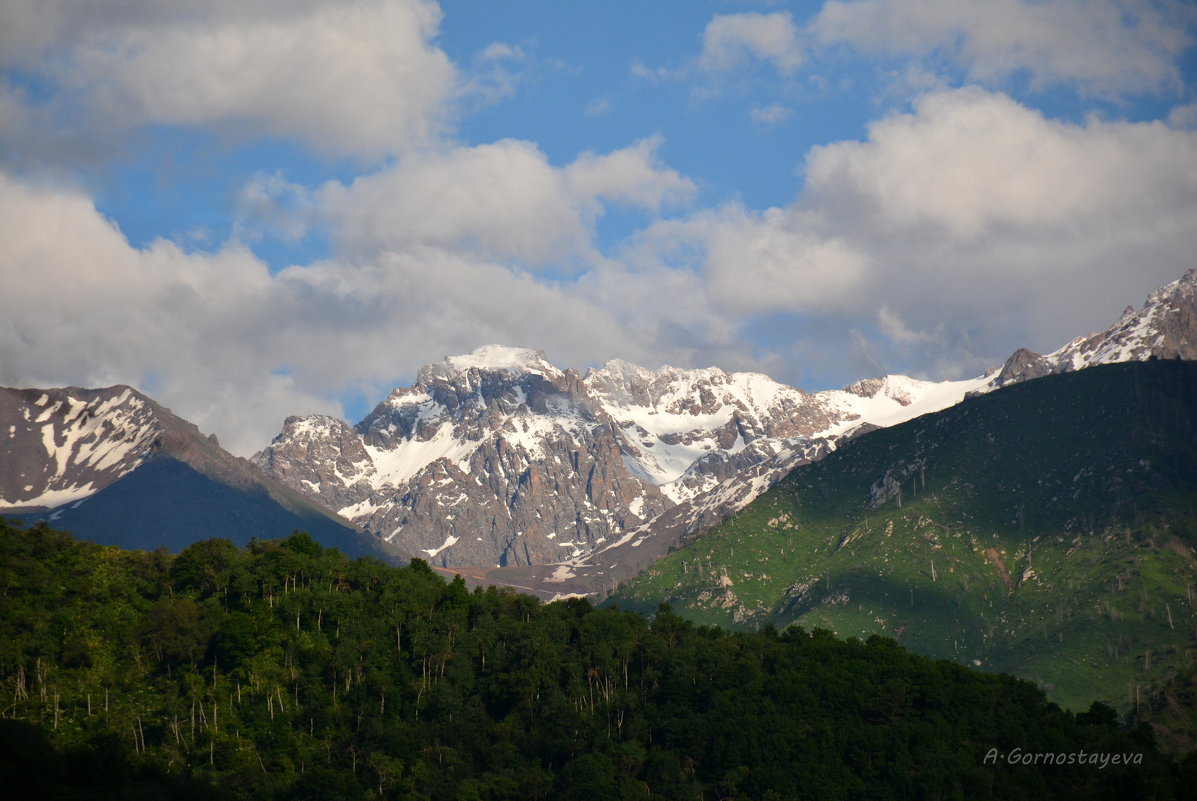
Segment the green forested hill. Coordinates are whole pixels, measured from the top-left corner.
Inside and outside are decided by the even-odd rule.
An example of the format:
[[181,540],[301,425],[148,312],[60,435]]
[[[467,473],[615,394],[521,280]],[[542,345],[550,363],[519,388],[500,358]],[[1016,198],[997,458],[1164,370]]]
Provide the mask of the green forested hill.
[[1197,544],[1197,363],[1156,361],[1097,367],[1019,384],[902,425],[865,434],[821,462],[800,467],[738,515],[660,562],[616,593],[616,604],[649,610],[664,599],[694,621],[748,627],[764,624],[824,626],[843,636],[888,635],[914,651],[1037,680],[1051,697],[1077,709],[1098,698],[1127,711],[1151,685],[1197,655],[1197,571],[1192,553]]
[[[1031,684],[913,655],[889,640],[841,641],[822,631],[732,633],[694,626],[664,608],[652,620],[577,600],[546,605],[508,591],[468,592],[459,580],[446,584],[421,563],[397,569],[372,560],[351,561],[301,535],[240,550],[223,540],[202,541],[179,554],[129,552],[80,542],[42,526],[25,529],[1,524],[0,545],[0,778],[8,798],[85,798],[708,799],[987,798],[1182,798],[1192,771],[1156,754],[1149,734],[1116,732],[1113,712],[1099,706],[1079,717],[1060,710]],[[1128,754],[1138,765],[985,763],[992,748],[1001,753]]]

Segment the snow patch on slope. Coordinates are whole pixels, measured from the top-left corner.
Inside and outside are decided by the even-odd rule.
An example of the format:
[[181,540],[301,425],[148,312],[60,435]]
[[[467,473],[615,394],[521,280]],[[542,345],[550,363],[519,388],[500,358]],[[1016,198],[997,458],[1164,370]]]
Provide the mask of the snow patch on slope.
[[0,501],[0,509],[19,507],[44,507],[50,509],[86,499],[98,490],[90,480],[86,484],[53,489],[49,489],[34,497],[15,503]]
[[[19,393],[13,400],[21,407],[12,409],[25,421],[19,431],[16,423],[9,426],[9,439],[18,447],[17,441],[35,442],[45,454],[45,471],[39,476],[32,476],[16,490],[9,488],[7,497],[0,497],[0,509],[36,506],[52,508],[85,498],[135,469],[150,450],[160,431],[148,406],[127,387],[106,399],[101,392],[88,391],[84,398],[72,396],[73,389],[51,390],[55,397],[43,392],[34,402],[21,401]],[[31,408],[41,410],[35,415],[30,413]]]
[[847,390],[830,390],[814,394],[843,418],[817,435],[832,437],[838,436],[864,423],[885,427],[899,424],[923,415],[942,410],[961,402],[968,393],[981,389],[994,376],[990,374],[959,381],[933,382],[915,379],[900,375],[890,375],[881,380],[881,385],[872,396],[863,397]]
[[402,441],[397,447],[381,448],[366,443],[365,448],[375,468],[375,474],[369,478],[373,487],[397,486],[407,482],[429,465],[440,459],[457,462],[476,450],[479,445],[478,441],[464,440],[454,437],[454,426],[449,422],[443,422],[431,438],[424,440],[414,438]]
[[749,444],[738,430],[731,444],[721,445],[722,433],[737,420],[751,428],[760,428],[763,421],[778,416],[779,407],[786,403],[795,408],[806,402],[807,394],[758,373],[729,373],[716,368],[686,370],[668,366],[652,370],[614,359],[598,370],[589,371],[584,382],[599,399],[604,411],[620,425],[629,446],[625,461],[633,473],[654,483],[676,504],[701,490],[680,482],[700,459],[712,453],[736,454]]
[[432,549],[422,549],[424,553],[428,554],[429,558],[433,558],[442,551],[454,545],[458,541],[457,537],[450,535],[443,542],[440,546]]

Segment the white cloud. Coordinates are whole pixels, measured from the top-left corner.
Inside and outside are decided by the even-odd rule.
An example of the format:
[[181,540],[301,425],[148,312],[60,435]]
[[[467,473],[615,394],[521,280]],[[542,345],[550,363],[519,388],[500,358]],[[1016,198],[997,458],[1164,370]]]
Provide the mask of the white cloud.
[[938,338],[935,333],[923,331],[915,331],[908,327],[898,314],[883,304],[878,311],[877,315],[879,328],[882,334],[892,342],[904,345],[925,345],[935,342]]
[[505,60],[516,61],[525,61],[526,55],[520,47],[501,42],[493,42],[485,47],[478,56],[481,61],[501,61]]
[[161,239],[144,249],[134,248],[81,191],[28,184],[0,174],[0,283],[0,385],[32,386],[133,384],[153,388],[154,397],[219,438],[232,451],[245,454],[265,444],[288,414],[315,412],[340,413],[339,395],[358,388],[376,396],[424,363],[492,341],[545,346],[563,363],[581,365],[618,352],[635,359],[647,355],[612,311],[518,270],[422,245],[381,254],[368,261],[329,260],[286,269],[274,275],[246,249],[233,245],[213,253],[188,253]]
[[0,24],[0,50],[13,62],[50,79],[62,94],[89,116],[87,124],[103,131],[149,123],[218,127],[260,135],[292,137],[325,152],[370,160],[428,142],[443,130],[455,89],[455,71],[445,54],[430,44],[441,18],[438,6],[424,0],[371,0],[350,4],[326,0],[256,3],[138,0],[113,7],[106,3],[20,0],[6,5]]
[[584,248],[588,237],[578,205],[568,202],[563,176],[551,167],[536,145],[512,139],[472,148],[455,148],[439,152],[411,154],[390,168],[357,178],[348,186],[332,183],[321,191],[321,205],[331,221],[334,236],[342,249],[368,253],[388,249],[405,249],[421,243],[439,247],[465,247],[485,257],[520,260],[532,264],[543,263]]
[[703,34],[703,47],[698,60],[699,69],[709,72],[721,72],[738,68],[753,58],[770,62],[782,73],[792,73],[802,61],[801,49],[798,42],[798,32],[788,11],[773,14],[745,13],[715,16],[707,25]]
[[842,308],[844,298],[853,295],[868,268],[868,257],[850,242],[828,233],[796,211],[772,208],[758,214],[734,203],[716,211],[701,213],[683,223],[656,224],[648,238],[664,238],[672,243],[700,241],[706,272],[704,277],[712,306],[736,317],[749,317],[780,311],[799,312]]
[[[579,366],[617,356],[639,362],[768,369],[791,381],[805,364],[824,360],[844,371],[889,369],[894,361],[935,377],[978,367],[1020,345],[1044,349],[1108,321],[1128,302],[1185,271],[1197,249],[1197,138],[1189,105],[1178,107],[1168,123],[1056,122],[1002,95],[975,89],[945,92],[915,69],[902,80],[931,90],[910,111],[875,121],[864,141],[834,143],[807,153],[804,191],[787,207],[757,211],[733,203],[654,223],[620,249],[602,254],[595,245],[595,220],[616,204],[653,214],[691,201],[695,184],[663,163],[659,138],[554,165],[534,142],[506,140],[471,148],[439,137],[454,96],[513,91],[518,76],[501,71],[525,55],[501,42],[479,52],[474,65],[499,70],[464,83],[432,41],[439,15],[433,4],[406,0],[335,4],[326,0],[65,2],[0,4],[0,59],[49,76],[98,117],[33,103],[14,86],[0,85],[0,151],[12,143],[25,154],[94,146],[87,134],[158,122],[294,137],[330,152],[392,158],[373,174],[314,188],[290,183],[283,173],[258,175],[235,200],[234,240],[213,252],[190,252],[166,240],[136,249],[81,191],[0,178],[0,385],[153,383],[157,397],[243,453],[265,444],[287,414],[339,410],[337,398],[357,389],[375,397],[423,363],[491,341],[545,347],[559,364]],[[1009,25],[981,33],[985,5],[877,2],[828,5],[816,28],[829,39],[904,53],[946,50],[976,76],[996,79],[1026,67],[1042,82],[1079,82],[1088,91],[1167,86],[1179,40],[1157,29],[1154,6],[1145,6],[1123,47],[1084,84],[1081,57],[1113,46],[1109,14],[1081,28],[1055,53],[1022,24],[1046,13],[1059,31],[1074,3],[1034,6],[1003,0]],[[752,58],[791,74],[801,62],[798,34],[787,14],[717,16],[707,27],[702,55],[679,72],[641,70],[657,79],[692,75],[701,67],[713,83]],[[315,227],[332,235],[333,256],[273,274],[241,244],[265,233],[296,242]],[[793,350],[762,354],[749,326],[792,325]],[[862,10],[892,15],[905,8],[891,41],[876,38]],[[750,109],[757,124],[778,124],[790,111],[778,104]],[[943,25],[919,15],[943,10]]]
[[473,66],[467,78],[462,80],[458,92],[459,97],[475,109],[497,103],[514,95],[526,78],[528,56],[521,47],[501,42],[493,42],[474,55]]
[[688,67],[676,68],[663,67],[651,68],[638,61],[634,61],[629,68],[629,74],[637,78],[652,82],[658,82],[678,80],[688,77],[689,71]]
[[1048,234],[1084,225],[1148,223],[1151,215],[1191,204],[1197,179],[1197,153],[1193,136],[1158,123],[1134,124],[1093,120],[1082,126],[1052,121],[1004,96],[971,89],[927,95],[918,100],[914,114],[890,116],[870,126],[868,142],[844,142],[812,149],[806,163],[808,190],[837,213],[851,214],[868,209],[873,222],[895,230],[926,224],[964,242],[987,233],[1018,231]]
[[1076,86],[1083,91],[1103,95],[1156,91],[1181,85],[1176,57],[1193,43],[1183,24],[1193,11],[1175,0],[1052,0],[1048,2],[1010,0],[829,0],[808,27],[822,43],[847,43],[869,52],[923,56],[941,53],[954,60],[974,80],[992,84],[1025,70],[1036,88],[1059,83]]
[[[259,177],[245,201],[258,225],[287,225],[279,201],[332,226],[341,248],[333,258],[272,273],[246,249],[233,243],[211,253],[188,252],[167,241],[135,249],[83,192],[0,178],[0,385],[138,383],[241,454],[262,446],[287,414],[339,410],[338,398],[359,390],[374,399],[423,363],[491,341],[546,347],[557,363],[580,366],[618,356],[640,362],[764,369],[796,382],[807,367],[846,381],[899,367],[936,378],[976,371],[1021,345],[1043,350],[1112,321],[1122,307],[1189,268],[1197,248],[1197,133],[1163,125],[1089,121],[1081,126],[1052,122],[999,94],[965,90],[928,95],[910,113],[877,121],[866,139],[815,149],[808,156],[805,190],[786,208],[753,211],[735,204],[654,223],[613,259],[593,251],[593,217],[612,201],[650,210],[688,196],[694,187],[656,161],[656,140],[555,167],[531,144],[509,141],[411,156],[347,186],[334,184],[311,193],[276,176]],[[572,254],[586,262],[575,278],[543,277],[503,262],[551,264]],[[763,352],[745,329],[774,325],[774,352]]]
[[289,413],[340,413],[339,397],[358,391],[377,398],[424,363],[492,341],[546,347],[561,364],[583,366],[615,356],[650,361],[674,340],[694,348],[693,338],[663,333],[654,295],[608,306],[589,292],[603,280],[598,275],[565,285],[505,264],[554,255],[544,243],[597,260],[589,245],[594,217],[608,201],[652,209],[692,193],[690,182],[655,163],[655,139],[606,155],[587,154],[565,167],[552,167],[534,146],[515,142],[446,151],[437,159],[408,160],[352,184],[310,192],[275,175],[259,176],[245,191],[241,205],[247,224],[300,236],[308,214],[333,215],[344,251],[334,258],[272,272],[235,240],[214,252],[189,252],[164,239],[138,249],[77,189],[33,183],[0,172],[0,328],[0,386],[103,385],[120,382],[140,386],[244,455],[265,444]]
[[668,203],[685,201],[694,191],[693,183],[659,163],[654,154],[660,140],[651,139],[605,155],[584,154],[565,168],[554,167],[534,144],[509,139],[482,146],[410,154],[391,167],[357,179],[348,186],[332,183],[321,191],[320,203],[341,249],[361,254],[421,245],[457,249],[487,259],[518,262],[528,266],[564,266],[578,258],[590,259],[594,219],[602,212],[604,202],[623,203],[653,211]]
[[114,31],[138,27],[166,29],[185,21],[201,27],[220,20],[253,22],[268,19],[285,20],[307,14],[328,0],[258,0],[250,4],[239,0],[125,0],[115,3],[108,0],[7,0],[0,8],[0,64],[38,65],[47,55],[63,49],[70,50],[86,39],[105,39]]
[[655,212],[667,205],[687,202],[697,190],[691,181],[663,164],[657,157],[656,152],[663,142],[662,137],[652,137],[638,142],[629,147],[606,154],[584,153],[564,169],[572,195],[577,198],[613,201]]
[[292,385],[266,399],[246,389],[279,383],[268,378],[276,368],[268,361],[285,343],[287,320],[275,316],[269,272],[246,250],[233,246],[211,254],[187,254],[170,242],[158,241],[141,251],[130,247],[118,228],[97,214],[89,198],[76,191],[23,185],[0,174],[0,231],[7,246],[0,251],[0,275],[6,290],[0,297],[0,311],[6,323],[0,328],[0,384],[35,386],[72,384],[89,386],[156,381],[162,384],[161,400],[205,426],[219,425],[219,434],[235,447],[245,444],[247,410],[241,406],[259,406],[258,413],[286,414],[285,404],[337,412],[339,404]]
[[[870,126],[868,140],[816,147],[807,155],[805,188],[790,207],[753,212],[734,205],[651,226],[628,257],[633,262],[701,265],[689,274],[703,289],[709,314],[725,319],[763,321],[777,315],[791,315],[796,336],[850,364],[852,346],[864,370],[886,362],[942,379],[946,370],[976,372],[1020,346],[1051,350],[1074,336],[1109,325],[1123,307],[1192,267],[1197,240],[1197,132],[1174,129],[1164,124],[1088,121],[1081,125],[1054,122],[1002,95],[974,89],[942,92],[923,97],[912,113],[887,117]],[[844,331],[856,330],[857,346],[844,341]]]

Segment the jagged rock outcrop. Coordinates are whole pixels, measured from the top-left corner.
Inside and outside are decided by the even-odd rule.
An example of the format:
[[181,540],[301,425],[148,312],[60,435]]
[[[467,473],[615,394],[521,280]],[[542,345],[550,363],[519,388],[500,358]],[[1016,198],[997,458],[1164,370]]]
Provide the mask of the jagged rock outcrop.
[[908,406],[914,401],[918,394],[910,379],[902,380],[906,377],[894,376],[887,376],[882,378],[862,379],[844,388],[844,392],[866,399],[882,396],[890,398],[902,406]]
[[1005,386],[1010,384],[1042,377],[1053,373],[1053,365],[1046,357],[1024,348],[1020,348],[1013,353],[1003,365],[998,375],[992,383],[994,388]]
[[[307,417],[294,416],[286,418],[281,436],[288,443],[287,447],[265,451],[259,464],[268,474],[288,476],[288,484],[298,489],[318,494],[322,503],[329,508],[337,509],[354,504],[368,485],[373,465],[361,439],[349,425],[334,417],[323,415],[314,415]],[[329,470],[336,481],[328,480]]]
[[781,384],[759,373],[730,373],[714,368],[686,370],[666,367],[654,371],[617,360],[587,373],[584,385],[625,434],[627,453],[635,468],[656,485],[674,502],[681,502],[705,492],[739,472],[789,451],[800,440],[822,435],[843,419],[843,413],[821,397]]

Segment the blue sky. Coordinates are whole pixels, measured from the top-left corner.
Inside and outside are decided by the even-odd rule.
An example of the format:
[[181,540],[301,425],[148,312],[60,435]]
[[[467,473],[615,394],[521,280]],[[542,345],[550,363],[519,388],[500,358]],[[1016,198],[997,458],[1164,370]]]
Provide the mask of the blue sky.
[[581,368],[618,357],[643,364],[758,370],[811,391],[893,371],[937,379],[972,376],[1022,346],[1046,352],[1116,319],[1122,308],[1197,264],[1197,13],[1191,3],[1160,0],[858,0],[839,2],[478,2],[410,0],[131,0],[115,8],[98,0],[10,0],[0,16],[0,385],[139,385],[243,454],[265,445],[287,415],[325,411],[355,420],[426,362],[493,342],[542,348],[556,364]]

